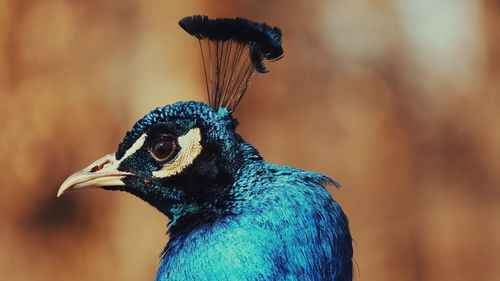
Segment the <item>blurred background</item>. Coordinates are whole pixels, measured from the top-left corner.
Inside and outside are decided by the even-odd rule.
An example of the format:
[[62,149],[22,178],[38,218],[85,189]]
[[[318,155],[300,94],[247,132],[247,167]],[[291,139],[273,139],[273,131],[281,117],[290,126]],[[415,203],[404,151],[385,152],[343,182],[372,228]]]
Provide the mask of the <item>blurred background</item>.
[[500,280],[500,2],[495,0],[257,1],[126,1],[2,0],[0,6],[0,271],[7,280],[152,280],[157,269],[159,254],[167,240],[165,218],[150,206],[128,194],[98,190],[69,194],[60,199],[55,197],[58,187],[67,176],[106,153],[114,152],[128,128],[152,108],[182,100],[205,100],[203,73],[197,41],[178,28],[177,21],[186,15],[207,14],[212,17],[246,17],[281,27],[284,35],[285,58],[269,65],[271,72],[255,79],[235,115],[240,121],[239,131],[269,161],[324,173],[340,181],[344,188],[330,191],[349,216],[355,244],[356,280]]

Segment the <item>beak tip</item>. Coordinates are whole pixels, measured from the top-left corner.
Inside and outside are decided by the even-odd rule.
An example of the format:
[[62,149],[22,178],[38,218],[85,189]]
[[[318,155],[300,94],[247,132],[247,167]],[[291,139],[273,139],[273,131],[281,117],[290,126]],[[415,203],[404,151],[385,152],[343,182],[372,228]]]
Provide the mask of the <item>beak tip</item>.
[[63,186],[61,186],[58,191],[56,197],[56,198],[60,198],[67,190],[67,188],[63,188]]

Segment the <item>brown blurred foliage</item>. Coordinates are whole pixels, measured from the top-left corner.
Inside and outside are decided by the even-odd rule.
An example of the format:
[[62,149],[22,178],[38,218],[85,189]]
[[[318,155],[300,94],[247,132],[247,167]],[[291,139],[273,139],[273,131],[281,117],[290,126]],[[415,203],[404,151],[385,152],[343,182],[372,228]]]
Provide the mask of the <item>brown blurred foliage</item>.
[[0,274],[10,280],[152,280],[156,271],[159,253],[166,242],[166,219],[152,208],[127,194],[99,191],[75,193],[56,200],[55,195],[59,184],[70,174],[106,153],[113,152],[127,129],[152,108],[180,100],[204,100],[200,57],[196,42],[179,29],[176,22],[183,16],[201,13],[212,16],[247,17],[282,27],[284,35],[285,59],[270,65],[271,73],[256,78],[236,114],[240,122],[239,132],[269,161],[325,173],[341,182],[345,188],[331,191],[350,217],[358,267],[357,280],[498,280],[500,276],[500,82],[500,4],[495,0],[375,1],[219,1],[197,3],[174,1],[125,1],[3,0],[0,6]]

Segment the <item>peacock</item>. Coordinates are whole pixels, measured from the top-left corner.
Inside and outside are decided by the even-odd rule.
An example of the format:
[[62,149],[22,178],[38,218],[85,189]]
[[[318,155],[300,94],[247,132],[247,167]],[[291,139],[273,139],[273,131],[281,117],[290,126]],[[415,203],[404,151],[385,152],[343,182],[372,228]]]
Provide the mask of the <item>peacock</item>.
[[116,152],[105,156],[67,178],[58,191],[58,197],[67,191],[91,187],[128,192],[147,202],[167,217],[169,240],[162,252],[156,280],[328,280],[343,281],[352,280],[352,241],[346,216],[337,202],[333,200],[325,185],[340,186],[337,182],[321,174],[266,162],[252,145],[248,143],[235,131],[238,123],[233,114],[245,93],[250,80],[254,74],[268,72],[264,61],[274,61],[283,57],[282,34],[279,28],[241,18],[224,18],[210,19],[206,16],[195,15],[181,19],[179,25],[189,34],[198,39],[203,65],[208,102],[179,102],[152,110],[136,123],[125,135]]

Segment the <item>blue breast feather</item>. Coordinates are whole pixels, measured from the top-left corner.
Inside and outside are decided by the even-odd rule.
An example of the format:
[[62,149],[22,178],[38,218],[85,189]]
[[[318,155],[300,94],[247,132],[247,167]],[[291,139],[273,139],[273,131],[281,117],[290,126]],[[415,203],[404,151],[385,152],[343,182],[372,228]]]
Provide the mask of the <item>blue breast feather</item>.
[[232,188],[238,201],[234,206],[233,215],[223,217],[209,225],[203,225],[193,229],[189,235],[171,238],[162,257],[156,280],[160,281],[171,280],[328,280],[343,281],[352,280],[352,245],[346,216],[322,184],[326,183],[335,184],[332,180],[322,175],[297,169],[270,164],[262,160],[253,162],[242,168]]

